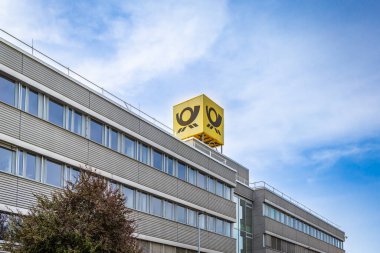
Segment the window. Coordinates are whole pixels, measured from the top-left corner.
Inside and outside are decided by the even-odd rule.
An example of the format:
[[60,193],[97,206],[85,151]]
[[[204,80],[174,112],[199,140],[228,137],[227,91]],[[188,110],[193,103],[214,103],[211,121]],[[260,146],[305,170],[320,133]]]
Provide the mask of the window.
[[201,188],[206,189],[206,179],[207,177],[203,174],[198,171],[197,176],[198,176],[197,179],[197,185]]
[[215,232],[215,218],[210,216],[209,215],[207,219],[208,221],[208,230],[214,232]]
[[217,219],[216,220],[216,233],[221,234],[223,234],[223,226],[224,228],[223,220]]
[[71,167],[67,167],[68,177],[67,175],[67,180],[71,182],[71,183],[75,183],[79,181],[80,175],[80,171],[77,169]]
[[151,197],[151,214],[152,214],[162,217],[162,212],[163,214],[162,207],[162,200],[159,198],[152,196]]
[[63,127],[64,127],[64,106],[58,103],[51,100],[49,100],[48,121],[58,126]]
[[208,179],[208,190],[213,193],[215,193],[215,179],[214,179],[210,177]]
[[217,181],[216,182],[216,194],[222,197],[223,197],[224,192],[223,191],[223,184],[221,182]]
[[164,204],[165,212],[165,218],[172,220],[174,219],[173,214],[173,210],[174,206],[173,203],[167,201],[163,202],[166,204]]
[[178,178],[182,180],[186,181],[186,165],[180,162],[178,162]]
[[20,100],[21,104],[21,110],[26,111],[26,88],[27,87],[23,86],[21,88]]
[[0,76],[0,91],[1,89],[0,96],[0,101],[1,101],[9,105],[15,106],[16,87],[16,84],[8,79],[2,76]]
[[13,170],[14,166],[15,152],[11,150],[1,147],[0,148],[0,171],[11,173]]
[[188,182],[195,185],[196,183],[196,171],[194,169],[190,168],[188,170]]
[[82,135],[83,133],[83,115],[80,113],[72,109],[69,109],[68,112],[68,130],[69,130],[77,134]]
[[161,171],[163,170],[163,154],[160,152],[156,150],[153,150],[153,167]]
[[109,147],[115,151],[118,151],[118,132],[116,130],[110,129],[109,130],[110,133],[109,138]]
[[135,158],[136,142],[136,141],[126,136],[125,135],[124,142],[124,154],[132,158]]
[[147,212],[148,210],[148,195],[144,193],[140,192],[139,193],[139,210],[143,212]]
[[225,185],[224,188],[224,196],[225,198],[230,200],[231,198],[231,188],[229,186]]
[[45,183],[59,187],[63,186],[62,185],[62,165],[58,163],[53,162],[49,160],[46,160],[46,168]]
[[187,212],[188,216],[188,225],[194,226],[194,228],[197,224],[196,219],[196,212],[193,210],[188,209],[187,211],[189,212]]
[[199,217],[199,225],[201,229],[206,229],[206,215],[204,214],[200,214]]
[[176,208],[176,221],[177,221],[181,223],[186,224],[186,208],[185,208],[181,206],[177,205]]
[[25,177],[31,179],[36,180],[37,178],[37,157],[34,155],[27,153],[26,155],[25,172]]
[[170,175],[174,175],[174,162],[173,158],[169,157],[167,157],[167,173]]
[[134,208],[134,190],[127,187],[123,187],[123,190],[122,190],[126,200],[126,206],[129,208]]
[[224,222],[224,235],[228,236],[229,238],[231,235],[231,223],[228,222]]
[[29,113],[35,115],[33,116],[38,116],[39,106],[39,104],[38,93],[31,90],[29,90],[28,97],[28,110],[27,110]]
[[148,146],[144,144],[140,144],[140,161],[143,163],[148,164],[149,160],[148,162],[149,152],[149,148]]
[[104,128],[103,124],[100,123],[92,119],[91,118],[90,125],[90,139],[95,142],[99,144],[102,144],[103,142],[103,134]]

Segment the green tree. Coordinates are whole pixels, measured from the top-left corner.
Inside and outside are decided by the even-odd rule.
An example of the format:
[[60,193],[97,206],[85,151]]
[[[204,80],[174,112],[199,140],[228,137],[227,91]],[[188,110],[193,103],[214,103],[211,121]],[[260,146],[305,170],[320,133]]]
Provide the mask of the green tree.
[[5,238],[8,242],[4,244],[4,249],[11,252],[36,253],[91,253],[99,252],[110,253],[133,253],[140,252],[137,241],[133,234],[135,229],[135,221],[129,218],[131,211],[125,207],[125,198],[119,190],[112,190],[108,185],[107,180],[91,172],[86,171],[81,173],[76,183],[69,183],[63,190],[54,192],[51,197],[43,195],[36,195],[37,201],[35,205],[26,216],[21,216],[22,223],[18,218],[13,218],[9,224],[9,228]]

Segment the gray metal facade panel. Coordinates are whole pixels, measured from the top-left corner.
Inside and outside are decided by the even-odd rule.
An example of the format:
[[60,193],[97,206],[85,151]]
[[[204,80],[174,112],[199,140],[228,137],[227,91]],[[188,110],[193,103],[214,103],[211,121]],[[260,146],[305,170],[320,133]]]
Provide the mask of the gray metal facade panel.
[[16,138],[19,138],[20,134],[20,111],[12,107],[1,102],[0,103],[0,133]]
[[235,190],[234,188],[236,194],[245,198],[252,201],[253,199],[253,190],[250,188],[239,183],[237,183],[236,186]]
[[0,172],[0,204],[10,205],[12,206],[16,206],[17,198],[17,177],[14,176],[3,172]]
[[126,111],[111,103],[97,95],[91,92],[90,97],[90,109],[100,114],[133,131],[137,133],[139,132],[140,119],[139,119]]
[[[208,195],[210,194],[197,187],[185,182],[178,180],[178,196],[179,198],[201,206],[207,208],[208,204]],[[212,207],[211,210],[215,210],[215,206]]]
[[89,166],[92,166],[110,173],[124,178],[138,183],[139,162],[129,158],[126,156],[95,143],[89,140],[89,163],[88,161]]
[[8,67],[17,71],[21,73],[22,71],[22,54],[14,49],[1,42],[0,43],[0,63],[3,64]]
[[31,207],[31,206],[35,205],[36,201],[34,194],[38,194],[36,195],[42,194],[48,196],[50,196],[52,192],[58,190],[57,188],[40,183],[34,182],[30,180],[22,178],[19,178],[18,181],[17,203],[17,207],[24,208],[26,209]]
[[235,252],[236,244],[236,240],[233,238],[231,238],[223,236],[213,233],[209,232],[209,247],[216,250],[224,252],[232,253]]
[[209,164],[208,169],[213,172],[231,181],[231,182],[235,182],[236,178],[236,172],[233,171],[224,167],[224,166],[215,161],[211,159],[209,159]]
[[176,242],[178,241],[177,234],[177,223],[172,221],[156,217],[148,214],[142,213],[139,212],[138,217],[137,226],[137,230],[139,234],[141,234],[151,236],[168,240]]
[[177,197],[178,195],[177,185],[178,179],[151,167],[141,163],[139,165],[139,174],[138,172],[139,179],[139,183],[152,189],[171,195]]
[[88,153],[88,140],[82,137],[72,133],[31,115],[22,112],[21,119],[21,128],[20,139],[29,143],[75,160],[80,162],[87,163]]
[[198,244],[198,229],[193,227],[191,227],[186,225],[178,224],[178,242],[190,245],[194,245],[194,246]]
[[241,177],[249,181],[249,170],[245,168],[233,161],[229,159],[225,160],[227,161],[226,164],[231,167],[237,170],[237,174]]
[[207,208],[214,210],[217,212],[233,218],[235,218],[236,212],[236,203],[233,202],[213,194],[209,193],[208,194],[208,203]]
[[58,73],[40,63],[24,55],[23,60],[23,74],[32,79],[63,95],[89,108],[89,96],[90,92],[84,88]]

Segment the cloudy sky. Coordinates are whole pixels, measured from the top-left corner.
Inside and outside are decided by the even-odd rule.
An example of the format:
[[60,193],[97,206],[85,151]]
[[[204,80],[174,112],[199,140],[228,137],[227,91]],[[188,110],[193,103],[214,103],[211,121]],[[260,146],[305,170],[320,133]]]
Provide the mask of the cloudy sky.
[[225,108],[226,141],[223,152],[250,169],[252,182],[264,180],[339,224],[349,237],[344,247],[349,253],[377,252],[380,229],[380,73],[380,1],[329,0],[311,1],[286,0],[248,1],[197,0],[189,1],[77,1],[1,0],[0,5],[0,27],[24,40],[49,55],[120,96],[168,125],[172,125],[171,110],[173,104],[202,93],[206,94]]

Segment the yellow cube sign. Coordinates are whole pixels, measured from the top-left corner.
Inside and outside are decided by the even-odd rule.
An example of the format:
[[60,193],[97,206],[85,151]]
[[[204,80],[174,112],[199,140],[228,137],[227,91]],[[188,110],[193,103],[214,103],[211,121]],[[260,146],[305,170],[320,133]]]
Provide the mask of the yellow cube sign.
[[205,95],[201,95],[176,105],[173,108],[173,124],[174,134],[181,139],[186,139],[190,137],[194,137],[202,141],[212,147],[216,147],[224,144],[224,110],[218,105],[206,96]]

